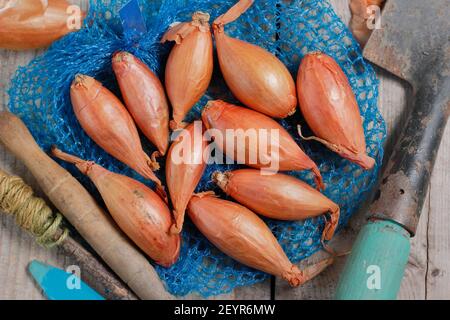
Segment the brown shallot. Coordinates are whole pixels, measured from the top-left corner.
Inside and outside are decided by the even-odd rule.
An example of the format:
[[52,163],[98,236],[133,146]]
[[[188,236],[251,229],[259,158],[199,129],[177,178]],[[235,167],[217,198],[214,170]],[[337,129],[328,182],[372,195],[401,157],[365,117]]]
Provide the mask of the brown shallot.
[[241,0],[226,13],[215,20],[213,26],[220,66],[225,80],[232,93],[239,100],[245,105],[251,108],[274,118],[285,118],[296,112],[297,102],[295,83],[289,71],[279,59],[269,52],[260,47],[241,40],[230,37],[224,32],[224,26],[234,21],[253,4],[253,0]]
[[70,3],[65,0],[7,0],[0,3],[0,48],[16,50],[22,50],[40,48],[48,46],[53,42],[68,33],[80,28],[85,14],[80,9],[70,10]]
[[283,174],[266,175],[262,175],[259,170],[251,169],[242,169],[223,173],[216,171],[213,175],[213,179],[224,192],[246,207],[259,214],[269,218],[281,220],[303,220],[324,214],[329,212],[330,218],[326,219],[326,223],[322,238],[324,240],[330,240],[333,236],[339,221],[340,209],[338,205],[307,184],[291,176]]
[[305,55],[299,68],[297,84],[301,112],[309,126],[317,137],[306,138],[319,141],[341,156],[359,165],[365,169],[371,169],[375,163],[374,159],[367,155],[363,125],[358,104],[347,77],[337,63],[329,56],[318,52]]
[[386,0],[350,0],[350,7],[352,15],[350,22],[350,28],[356,40],[360,43],[361,47],[364,47],[368,40],[371,34],[372,30],[369,29],[368,25],[369,21],[370,7],[374,6],[378,7],[378,11],[383,5]]
[[156,193],[142,183],[128,177],[118,174],[109,171],[91,161],[85,161],[76,157],[63,152],[55,147],[52,147],[52,153],[55,157],[73,164],[84,174],[88,176],[96,186],[113,218],[119,226],[135,244],[157,263],[165,267],[169,267],[178,259],[180,248],[180,237],[177,235],[170,235],[169,232],[172,222],[170,211],[167,206]]
[[286,130],[276,121],[258,112],[245,108],[233,105],[220,100],[209,101],[202,113],[202,119],[207,129],[215,129],[210,134],[218,148],[225,152],[229,158],[245,164],[254,168],[262,168],[271,171],[311,170],[314,174],[317,187],[324,190],[322,177],[317,166],[302,150]]
[[188,126],[186,129],[181,130],[175,141],[171,146],[168,153],[166,161],[166,177],[167,185],[174,210],[173,213],[175,222],[171,229],[172,233],[180,233],[184,222],[185,211],[192,195],[199,182],[206,167],[206,160],[204,156],[207,147],[207,143],[203,138],[203,127],[202,122],[198,121]]
[[202,12],[195,12],[192,17],[192,21],[177,24],[171,27],[163,37],[161,42],[172,41],[176,42],[170,53],[165,70],[165,84],[168,96],[173,109],[173,120],[170,127],[174,130],[184,127],[183,121],[186,115],[205,93],[211,80],[213,71],[213,41],[209,23],[210,15]]
[[255,213],[236,203],[220,199],[209,193],[205,193],[193,196],[188,205],[188,214],[192,221],[204,236],[220,250],[234,259],[245,265],[282,278],[289,282],[291,286],[298,286],[313,278],[333,262],[333,258],[326,259],[303,270],[291,263],[275,237],[267,225]]
[[128,52],[118,52],[113,56],[112,65],[123,97],[127,108],[137,125],[142,131],[145,136],[156,146],[160,154],[164,155],[168,149],[169,131],[169,108],[163,87],[159,79],[144,63]]
[[119,99],[99,82],[93,78],[85,75],[77,75],[71,86],[70,93],[74,112],[83,129],[94,141],[108,153],[122,162],[126,164],[144,177],[153,181],[157,184],[158,193],[164,198],[167,198],[161,183],[152,170],[158,170],[159,166],[155,159],[150,159],[147,154],[143,151],[138,131],[132,118],[124,106]]

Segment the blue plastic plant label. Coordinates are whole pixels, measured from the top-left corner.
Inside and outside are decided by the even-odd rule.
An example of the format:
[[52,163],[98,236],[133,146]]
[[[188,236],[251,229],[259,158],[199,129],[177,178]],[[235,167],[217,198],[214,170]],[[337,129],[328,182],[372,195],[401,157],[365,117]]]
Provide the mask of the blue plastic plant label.
[[147,32],[146,25],[141,11],[137,0],[131,0],[121,9],[119,13],[125,37],[130,40],[134,40],[140,37]]

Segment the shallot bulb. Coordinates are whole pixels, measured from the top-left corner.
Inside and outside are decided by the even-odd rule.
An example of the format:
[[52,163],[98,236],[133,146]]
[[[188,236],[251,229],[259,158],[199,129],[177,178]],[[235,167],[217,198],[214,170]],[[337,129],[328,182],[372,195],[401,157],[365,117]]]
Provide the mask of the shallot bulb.
[[[68,11],[70,3],[65,0],[6,0],[1,2],[0,9],[0,48],[20,50],[40,48],[48,46],[53,42],[68,33],[74,31],[81,26],[84,13],[80,11],[71,13]],[[69,22],[73,22],[73,25]]]
[[213,173],[213,179],[224,192],[240,203],[256,213],[269,218],[281,220],[303,220],[325,214],[329,212],[330,218],[326,219],[326,223],[322,238],[324,240],[331,240],[338,224],[340,212],[339,206],[307,184],[291,176],[283,174],[266,175],[262,175],[259,170],[251,169],[243,169],[224,173],[218,172]]
[[[286,130],[276,121],[258,112],[245,108],[233,105],[220,100],[209,101],[202,113],[202,119],[207,129],[216,129],[209,133],[218,148],[225,152],[229,158],[247,165],[254,168],[262,168],[269,171],[293,171],[312,170],[315,176],[316,184],[318,188],[324,189],[322,177],[317,166],[302,150]],[[265,146],[265,151],[262,146]]]
[[220,66],[225,80],[232,93],[238,99],[245,105],[251,108],[274,118],[285,118],[296,112],[297,102],[295,83],[289,71],[281,61],[271,53],[260,47],[241,40],[230,37],[225,34],[224,29],[225,25],[234,21],[253,4],[253,0],[241,0],[225,14],[216,19],[213,25],[215,39]]
[[91,161],[85,161],[74,156],[65,153],[53,146],[52,152],[55,157],[73,164],[84,174],[88,176],[96,186],[113,218],[119,226],[137,246],[158,264],[165,267],[169,267],[177,261],[180,249],[180,239],[179,235],[171,235],[169,232],[172,222],[170,211],[167,206],[156,193],[143,184],[131,178],[118,174],[109,171]]
[[368,40],[372,32],[368,27],[368,20],[371,10],[370,6],[377,6],[380,10],[386,0],[350,0],[350,7],[352,15],[350,22],[350,28],[354,36],[361,46],[364,47]]
[[170,196],[174,209],[173,214],[175,219],[175,223],[172,227],[171,232],[176,233],[180,233],[184,222],[185,211],[189,201],[202,176],[206,166],[206,160],[204,156],[208,144],[203,138],[203,124],[199,121],[189,125],[186,129],[181,130],[175,141],[170,147],[166,161],[166,180]]
[[243,264],[270,274],[281,277],[295,287],[300,285],[311,279],[322,271],[333,262],[333,258],[327,259],[302,271],[291,263],[275,237],[267,225],[255,213],[236,203],[220,199],[208,193],[193,196],[188,205],[188,214],[192,221],[204,236],[221,251]]
[[127,108],[137,125],[143,133],[157,148],[160,154],[163,155],[167,152],[169,137],[169,108],[163,87],[158,77],[141,61],[131,54],[126,52],[118,52],[113,56],[112,65],[123,97]]
[[165,82],[167,93],[173,109],[173,120],[170,127],[174,130],[184,127],[183,121],[187,114],[205,93],[211,81],[213,70],[213,45],[212,36],[209,23],[210,16],[206,13],[200,12],[195,12],[192,17],[192,21],[188,22],[180,23],[172,27],[163,37],[162,42],[171,41],[175,41],[175,44],[170,53],[165,70]]
[[158,191],[164,199],[166,197],[161,182],[152,171],[160,168],[155,159],[150,159],[147,154],[143,151],[137,128],[132,118],[120,100],[100,83],[93,78],[85,75],[77,75],[71,86],[70,94],[74,112],[84,131],[102,148],[108,153],[122,162],[126,164],[144,177],[153,181],[157,184]]
[[359,165],[365,169],[371,169],[375,163],[374,159],[368,156],[366,152],[366,144],[361,116],[357,101],[347,78],[343,71],[333,59],[325,54],[316,52],[306,55],[303,59],[299,69],[297,83],[300,106],[301,111],[307,123],[316,136],[308,139],[317,140],[341,156]]

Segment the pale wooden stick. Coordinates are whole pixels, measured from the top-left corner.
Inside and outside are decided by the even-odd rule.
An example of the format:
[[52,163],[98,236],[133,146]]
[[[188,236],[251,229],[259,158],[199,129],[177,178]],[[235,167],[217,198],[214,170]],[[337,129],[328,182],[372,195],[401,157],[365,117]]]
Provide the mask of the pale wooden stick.
[[55,206],[78,231],[113,271],[142,299],[170,299],[174,297],[168,293],[155,270],[139,250],[134,247],[122,232],[118,228],[111,218],[96,202],[93,198],[80,183],[39,148],[28,130],[21,120],[10,112],[1,112],[0,117],[0,140],[10,152],[23,162],[36,179],[42,189]]
[[[68,235],[68,229],[61,229],[61,215],[53,213],[50,207],[48,207],[44,200],[35,196],[31,187],[26,184],[20,177],[10,175],[0,169],[0,209],[5,213],[13,216],[20,227],[31,234],[39,244],[48,248],[57,245],[64,254],[73,258],[83,272],[81,276],[86,282],[108,300],[132,300],[136,299],[135,295],[108,270],[94,256]],[[88,277],[84,277],[87,273]]]

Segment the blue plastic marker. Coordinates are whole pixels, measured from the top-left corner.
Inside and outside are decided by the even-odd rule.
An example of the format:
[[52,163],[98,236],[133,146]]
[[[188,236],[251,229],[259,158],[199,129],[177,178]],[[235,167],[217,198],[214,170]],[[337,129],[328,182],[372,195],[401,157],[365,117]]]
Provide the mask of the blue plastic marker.
[[106,300],[80,279],[74,275],[63,270],[51,266],[35,260],[33,260],[28,267],[29,271],[38,284],[42,289],[45,296],[50,300]]
[[137,0],[132,0],[126,4],[119,12],[125,37],[132,41],[140,38],[143,34],[147,33],[146,25],[141,11]]

